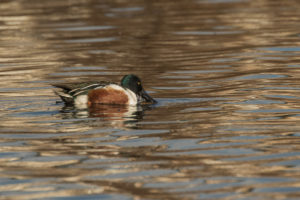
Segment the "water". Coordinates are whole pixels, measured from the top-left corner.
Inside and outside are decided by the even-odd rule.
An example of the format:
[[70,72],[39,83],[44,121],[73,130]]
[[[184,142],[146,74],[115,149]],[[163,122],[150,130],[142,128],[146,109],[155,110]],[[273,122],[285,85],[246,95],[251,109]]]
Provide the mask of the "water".
[[[18,0],[14,1],[2,0],[0,6],[0,187],[1,199],[204,199],[299,199],[300,135],[300,95],[299,78],[300,32],[299,23],[300,17],[298,1],[245,0],[137,1],[107,1],[85,0],[64,1],[56,0]],[[129,73],[134,73],[140,76],[147,91],[158,101],[157,105],[145,107],[133,107],[104,105],[88,110],[65,107],[54,93],[51,84],[95,80],[111,80],[119,82],[122,76]]]

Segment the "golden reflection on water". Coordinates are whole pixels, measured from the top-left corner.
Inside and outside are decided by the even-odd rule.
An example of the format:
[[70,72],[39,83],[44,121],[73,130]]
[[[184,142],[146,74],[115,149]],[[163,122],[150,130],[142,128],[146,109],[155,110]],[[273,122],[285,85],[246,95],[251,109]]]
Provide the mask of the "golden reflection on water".
[[[172,1],[96,1],[92,0],[60,1],[46,1],[29,0],[25,1],[0,1],[0,117],[0,194],[5,199],[37,199],[68,197],[119,199],[239,199],[245,198],[274,199],[296,198],[299,193],[299,86],[299,5],[297,1],[204,1],[200,0],[176,2]],[[99,80],[110,80],[118,82],[123,75],[134,72],[142,78],[145,88],[158,101],[158,105],[147,107],[128,107],[104,105],[84,110],[64,106],[54,94],[51,84],[63,82]]]

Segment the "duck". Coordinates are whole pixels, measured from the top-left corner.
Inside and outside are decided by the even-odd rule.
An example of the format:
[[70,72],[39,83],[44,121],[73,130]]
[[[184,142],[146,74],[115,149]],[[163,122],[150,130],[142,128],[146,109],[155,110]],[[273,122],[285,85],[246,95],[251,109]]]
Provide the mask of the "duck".
[[90,107],[94,105],[100,104],[121,105],[131,105],[150,104],[154,104],[158,102],[150,96],[144,89],[142,85],[141,79],[137,76],[133,74],[129,74],[124,76],[121,80],[120,84],[105,81],[91,82],[76,83],[68,84],[54,84],[53,86],[55,87],[54,91],[61,99],[66,105],[74,105],[79,107],[83,107],[85,106]]

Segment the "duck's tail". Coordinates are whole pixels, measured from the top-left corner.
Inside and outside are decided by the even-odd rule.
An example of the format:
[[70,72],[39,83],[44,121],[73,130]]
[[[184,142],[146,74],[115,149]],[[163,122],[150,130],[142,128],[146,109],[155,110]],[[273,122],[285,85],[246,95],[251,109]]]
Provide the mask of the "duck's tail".
[[69,105],[75,104],[74,103],[74,97],[67,93],[71,90],[67,86],[61,85],[52,85],[55,87],[54,92],[57,95],[62,99],[62,101]]

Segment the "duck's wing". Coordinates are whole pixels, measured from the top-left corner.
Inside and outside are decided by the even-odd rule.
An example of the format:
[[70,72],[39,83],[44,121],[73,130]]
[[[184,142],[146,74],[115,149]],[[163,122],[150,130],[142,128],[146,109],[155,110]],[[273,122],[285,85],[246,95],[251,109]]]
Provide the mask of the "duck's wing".
[[74,98],[77,98],[75,97],[81,95],[85,95],[89,92],[87,91],[97,88],[101,88],[111,83],[109,82],[102,81],[100,82],[92,82],[78,83],[60,84],[54,84],[53,86],[58,88],[53,91],[66,103],[69,104],[73,104],[74,102]]

